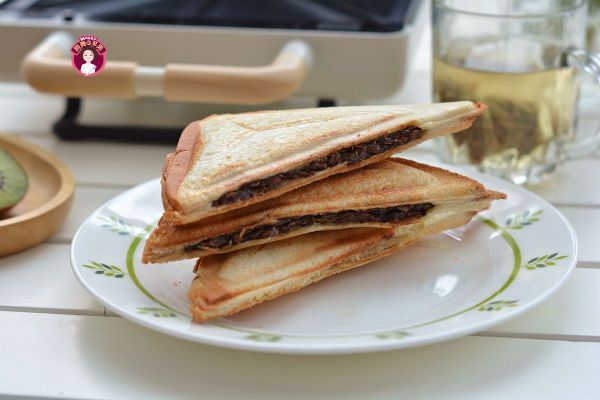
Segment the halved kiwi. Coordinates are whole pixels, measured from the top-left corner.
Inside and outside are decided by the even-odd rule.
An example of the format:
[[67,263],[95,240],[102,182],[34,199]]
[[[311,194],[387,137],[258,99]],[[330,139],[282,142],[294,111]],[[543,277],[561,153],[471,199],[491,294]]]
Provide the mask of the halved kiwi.
[[5,150],[0,148],[0,215],[18,203],[26,194],[28,186],[28,179],[26,173],[20,164]]

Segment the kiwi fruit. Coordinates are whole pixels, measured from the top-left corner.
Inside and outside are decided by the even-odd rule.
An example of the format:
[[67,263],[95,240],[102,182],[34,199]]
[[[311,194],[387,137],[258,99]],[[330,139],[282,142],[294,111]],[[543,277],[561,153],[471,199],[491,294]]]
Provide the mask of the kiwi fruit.
[[26,173],[22,167],[8,152],[1,148],[0,149],[0,215],[1,215],[20,201],[26,194],[28,186],[28,179]]

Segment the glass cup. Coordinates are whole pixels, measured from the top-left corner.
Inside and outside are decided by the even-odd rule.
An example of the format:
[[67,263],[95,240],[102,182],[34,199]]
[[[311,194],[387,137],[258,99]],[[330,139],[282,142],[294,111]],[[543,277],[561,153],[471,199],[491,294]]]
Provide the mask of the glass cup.
[[582,0],[433,0],[433,75],[434,99],[439,102],[463,100],[482,101],[489,108],[468,130],[436,140],[438,153],[444,161],[457,164],[474,164],[484,171],[513,181],[518,184],[535,183],[550,174],[560,161],[589,154],[600,147],[600,129],[583,137],[576,137],[579,90],[579,71],[584,71],[600,83],[600,55],[585,50],[587,1]]
[[589,0],[588,11],[587,31],[586,35],[587,47],[588,50],[600,51],[600,0]]

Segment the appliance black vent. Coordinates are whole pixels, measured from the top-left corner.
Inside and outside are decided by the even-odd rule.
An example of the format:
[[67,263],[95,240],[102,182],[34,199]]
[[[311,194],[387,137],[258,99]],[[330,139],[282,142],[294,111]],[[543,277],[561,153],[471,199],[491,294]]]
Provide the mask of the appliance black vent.
[[411,3],[418,0],[220,0],[97,0],[38,0],[31,1],[9,0],[4,2],[0,1],[0,10],[9,10],[17,12],[24,17],[47,18],[66,15],[81,15],[90,20],[123,23],[133,23],[258,28],[374,32],[392,32],[401,30],[405,24]]

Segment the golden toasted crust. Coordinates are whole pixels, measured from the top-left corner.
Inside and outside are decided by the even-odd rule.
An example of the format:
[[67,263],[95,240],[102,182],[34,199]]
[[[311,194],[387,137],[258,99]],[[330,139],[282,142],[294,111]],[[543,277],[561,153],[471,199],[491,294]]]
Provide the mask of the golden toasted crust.
[[493,200],[506,199],[506,194],[498,191],[488,190],[479,182],[466,176],[438,167],[433,166],[415,161],[397,157],[393,157],[388,160],[390,161],[417,169],[430,174],[438,179],[438,181],[442,186],[442,190],[448,194],[449,187],[454,195],[454,190],[458,189],[459,197],[471,195],[475,193],[483,194],[485,192],[487,197]]
[[199,260],[197,266],[198,277],[194,280],[188,293],[194,322],[200,322],[229,315],[263,302],[297,290],[332,275],[367,263],[389,255],[426,236],[448,229],[464,225],[479,211],[489,206],[489,201],[482,201],[454,213],[440,213],[417,226],[401,227],[394,230],[384,229],[353,229],[325,232],[315,232],[296,238],[245,249],[232,253],[209,256]]
[[242,248],[288,238],[316,231],[366,227],[390,228],[402,224],[414,223],[413,218],[397,223],[316,224],[265,239],[250,240],[224,249],[200,249],[185,253],[184,248],[206,239],[250,229],[290,218],[349,210],[361,210],[424,203],[431,203],[435,205],[449,205],[487,197],[488,193],[481,184],[467,177],[438,168],[408,160],[393,158],[354,171],[333,176],[267,201],[207,218],[189,225],[177,225],[163,218],[145,243],[143,262],[162,262],[232,251]]
[[200,133],[200,125],[198,120],[189,124],[183,131],[178,142],[175,152],[167,154],[163,168],[161,181],[163,205],[166,210],[182,209],[177,200],[177,192],[181,183],[192,166],[194,161],[202,147],[202,137]]
[[[166,163],[164,177],[166,205],[165,219],[178,224],[190,223],[203,218],[264,201],[326,177],[356,169],[385,159],[397,152],[412,147],[425,140],[466,129],[487,108],[482,103],[458,102],[433,105],[336,108],[338,110],[290,110],[215,116],[191,124],[192,128],[182,136],[182,141],[171,160]],[[213,207],[212,202],[224,194],[237,189],[245,183],[252,182],[303,166],[310,162],[345,148],[377,138],[406,127],[416,125],[424,130],[422,138],[354,164],[340,164],[305,178],[290,180],[287,184],[263,194],[230,204]],[[338,126],[332,112],[343,113]],[[293,130],[305,126],[316,133]],[[365,115],[364,120],[353,120],[357,115]],[[293,123],[286,124],[287,119],[292,119]],[[280,136],[283,142],[276,143]],[[304,121],[311,116],[309,122]]]

